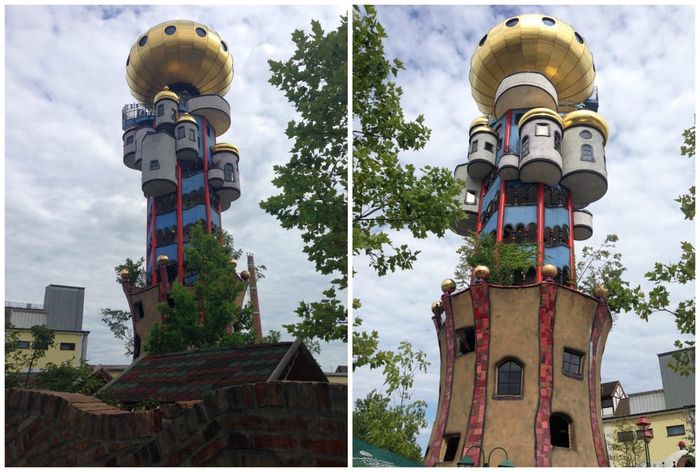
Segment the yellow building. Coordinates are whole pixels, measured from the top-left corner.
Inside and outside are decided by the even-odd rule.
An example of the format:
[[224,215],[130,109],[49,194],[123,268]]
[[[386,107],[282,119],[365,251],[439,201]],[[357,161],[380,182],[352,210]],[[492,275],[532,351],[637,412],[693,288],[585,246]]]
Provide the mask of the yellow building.
[[[32,370],[42,369],[49,363],[59,364],[65,361],[71,361],[71,365],[78,366],[81,361],[86,361],[88,331],[64,331],[54,330],[55,336],[53,347],[49,349],[44,357],[40,358],[32,368]],[[18,339],[18,347],[20,351],[25,350],[29,353],[30,344],[32,337],[30,329],[16,329],[19,334]]]
[[329,383],[348,385],[348,381],[347,366],[343,365],[339,365],[333,373],[325,372],[324,373],[328,379]]

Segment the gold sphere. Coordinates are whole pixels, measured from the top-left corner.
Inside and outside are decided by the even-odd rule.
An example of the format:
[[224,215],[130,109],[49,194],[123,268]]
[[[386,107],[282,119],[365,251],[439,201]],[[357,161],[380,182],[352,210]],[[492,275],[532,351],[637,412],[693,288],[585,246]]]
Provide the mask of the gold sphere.
[[134,97],[143,105],[150,106],[153,102],[154,96],[166,86],[176,84],[189,84],[201,94],[215,94],[223,96],[228,92],[233,78],[233,59],[227,45],[217,32],[200,23],[186,20],[173,20],[156,25],[138,37],[131,48],[126,65],[127,82]]
[[238,262],[237,259],[233,258],[230,261],[230,262],[234,267],[237,266]]
[[221,142],[222,143],[216,143],[212,148],[212,154],[215,154],[219,152],[232,152],[239,156],[240,156],[240,152],[238,147],[234,144]]
[[479,265],[474,268],[474,276],[481,279],[488,278],[490,274],[490,270],[487,266],[483,265]]
[[169,257],[166,255],[162,254],[157,257],[157,264],[167,263],[169,261]]
[[240,277],[243,281],[247,281],[250,279],[250,275],[249,271],[245,270],[240,273]]
[[551,277],[553,278],[557,276],[558,272],[558,270],[556,266],[552,264],[546,264],[542,266],[541,272],[544,277]]
[[601,298],[605,298],[608,294],[608,290],[604,285],[600,284],[594,288],[593,292],[595,296]]
[[128,269],[125,268],[121,270],[119,274],[122,279],[126,279],[129,277],[130,273]]
[[456,289],[456,282],[452,279],[446,279],[442,281],[441,286],[442,291],[445,292],[451,293],[455,291]]
[[439,301],[437,301],[433,303],[431,307],[431,311],[436,315],[440,315],[444,310],[443,311],[442,303]]

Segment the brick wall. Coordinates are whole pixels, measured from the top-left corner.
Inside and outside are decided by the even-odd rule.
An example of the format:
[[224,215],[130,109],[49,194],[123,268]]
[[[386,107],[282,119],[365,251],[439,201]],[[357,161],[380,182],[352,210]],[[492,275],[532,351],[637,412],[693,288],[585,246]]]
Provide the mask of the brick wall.
[[199,402],[173,405],[150,411],[128,412],[118,410],[92,397],[76,394],[34,390],[6,389],[5,448],[6,466],[288,466],[347,466],[347,387],[343,385],[307,382],[270,382],[229,387],[212,393]]

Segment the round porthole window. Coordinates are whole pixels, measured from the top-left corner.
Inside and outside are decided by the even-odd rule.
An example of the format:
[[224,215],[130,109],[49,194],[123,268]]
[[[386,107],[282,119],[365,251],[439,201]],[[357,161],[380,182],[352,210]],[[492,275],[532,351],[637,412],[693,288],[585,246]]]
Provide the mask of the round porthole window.
[[140,47],[142,47],[146,44],[148,39],[147,35],[144,35],[144,36],[140,38],[139,43],[138,43]]
[[508,27],[513,27],[518,24],[519,20],[518,18],[514,18],[507,20],[505,24]]
[[176,31],[176,27],[172,25],[168,25],[164,30],[167,35],[173,35]]
[[588,139],[592,138],[592,133],[587,130],[584,130],[579,133],[580,137],[584,139]]
[[224,51],[228,51],[228,49],[227,44],[223,41],[221,42],[222,46],[222,47]]
[[583,44],[584,42],[584,40],[582,36],[577,32],[575,32],[575,36],[579,43]]
[[556,24],[555,20],[549,17],[543,17],[542,20],[544,24],[548,26],[552,26]]
[[485,36],[480,40],[479,45],[480,46],[482,46],[485,42],[487,38],[487,35],[483,35]]
[[195,30],[197,35],[201,37],[205,37],[206,36],[206,32],[203,28],[199,27],[198,26]]

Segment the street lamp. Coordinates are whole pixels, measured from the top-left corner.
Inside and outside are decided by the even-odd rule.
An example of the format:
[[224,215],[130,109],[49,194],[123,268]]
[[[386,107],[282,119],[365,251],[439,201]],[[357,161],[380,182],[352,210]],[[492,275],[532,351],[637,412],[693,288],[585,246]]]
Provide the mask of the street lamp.
[[644,442],[645,450],[646,463],[646,467],[651,467],[651,464],[649,450],[649,443],[653,437],[653,431],[649,427],[651,424],[649,420],[645,417],[641,417],[636,424],[641,429],[637,430]]
[[[489,467],[489,463],[491,462],[491,455],[497,450],[501,450],[506,455],[505,459],[497,467],[514,467],[513,463],[509,460],[507,451],[501,447],[496,447],[492,449],[488,455],[488,460],[486,460],[486,456],[480,446],[470,446],[467,450],[464,456],[460,460],[457,464],[458,467],[472,467],[476,465],[478,466],[478,462],[480,458],[484,468],[485,467]],[[479,456],[477,460],[477,464],[475,464],[473,460],[469,455],[469,451],[475,448],[479,450]]]

